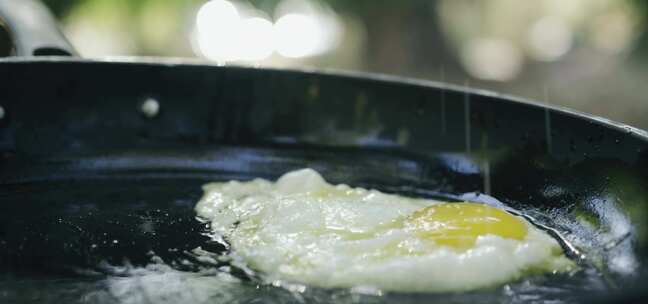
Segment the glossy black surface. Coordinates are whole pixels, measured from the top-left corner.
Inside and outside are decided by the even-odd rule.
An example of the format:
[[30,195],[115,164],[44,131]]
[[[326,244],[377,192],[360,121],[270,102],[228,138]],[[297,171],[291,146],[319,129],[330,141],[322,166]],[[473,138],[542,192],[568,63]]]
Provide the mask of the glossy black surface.
[[[597,228],[589,245],[593,255],[600,256],[613,286],[602,292],[614,297],[619,293],[642,296],[636,289],[646,277],[648,192],[648,141],[644,133],[589,117],[495,96],[465,91],[437,84],[302,72],[191,65],[116,63],[67,60],[13,61],[0,62],[0,105],[6,113],[0,123],[0,272],[18,274],[69,274],[70,269],[93,269],[102,259],[114,264],[126,259],[135,264],[146,264],[152,251],[169,261],[186,255],[181,252],[210,243],[201,233],[205,227],[195,220],[192,207],[201,194],[200,185],[211,180],[274,178],[289,170],[304,167],[316,168],[332,181],[418,196],[459,195],[468,192],[484,192],[517,209],[524,210],[569,236],[571,226],[554,221],[554,215],[585,218]],[[640,267],[626,274],[615,270],[611,263],[629,249]],[[408,302],[442,301],[473,302],[474,296],[407,296]],[[145,100],[155,100],[161,106],[157,115],[147,116],[140,109]],[[574,300],[589,294],[579,289],[561,298]]]

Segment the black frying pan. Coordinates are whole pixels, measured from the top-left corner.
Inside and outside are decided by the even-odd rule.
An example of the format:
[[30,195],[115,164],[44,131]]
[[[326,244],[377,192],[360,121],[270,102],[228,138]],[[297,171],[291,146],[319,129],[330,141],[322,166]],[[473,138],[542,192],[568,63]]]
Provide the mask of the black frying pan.
[[[275,302],[350,302],[447,303],[556,301],[561,302],[637,300],[646,295],[648,228],[648,137],[645,132],[600,118],[509,97],[437,83],[374,75],[225,67],[162,60],[153,62],[86,60],[67,56],[76,54],[53,24],[53,18],[37,2],[0,0],[0,11],[14,38],[17,57],[0,60],[0,302],[212,302],[256,303]],[[225,249],[205,236],[206,227],[194,219],[193,207],[201,194],[200,186],[209,181],[260,177],[272,179],[287,171],[304,167],[315,168],[331,181],[416,196],[461,199],[463,193],[473,193],[470,199],[486,201],[497,199],[552,228],[587,256],[580,262],[584,270],[573,275],[535,276],[496,288],[461,294],[360,296],[341,290],[308,289],[300,294],[261,284],[234,269],[247,289],[231,285],[199,289],[192,280],[205,277],[204,270],[218,267],[191,250],[200,246],[205,252],[218,253]]]

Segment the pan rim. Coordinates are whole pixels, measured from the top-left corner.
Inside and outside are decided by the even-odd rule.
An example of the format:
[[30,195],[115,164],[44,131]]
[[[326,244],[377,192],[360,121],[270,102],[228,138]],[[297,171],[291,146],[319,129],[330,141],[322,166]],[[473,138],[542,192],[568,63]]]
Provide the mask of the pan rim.
[[454,92],[496,99],[500,101],[520,104],[546,110],[552,113],[562,114],[613,129],[648,143],[648,131],[603,117],[589,113],[562,106],[544,103],[532,99],[479,88],[436,81],[388,74],[328,68],[319,68],[306,66],[297,68],[260,67],[238,64],[223,64],[196,58],[167,57],[115,56],[89,59],[76,57],[62,56],[40,56],[38,57],[12,57],[0,58],[0,64],[26,64],[38,63],[57,64],[89,64],[163,66],[171,68],[180,66],[214,68],[236,70],[263,71],[285,73],[293,73],[314,76],[339,77],[354,80],[365,80],[387,84],[394,84]]

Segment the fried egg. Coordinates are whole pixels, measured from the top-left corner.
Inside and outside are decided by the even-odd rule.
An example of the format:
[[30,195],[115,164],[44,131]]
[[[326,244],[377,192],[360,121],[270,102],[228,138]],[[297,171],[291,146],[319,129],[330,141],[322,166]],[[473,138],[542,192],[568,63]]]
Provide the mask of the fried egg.
[[489,205],[468,202],[448,203],[425,199],[410,198],[341,184],[333,185],[326,182],[321,175],[310,168],[286,173],[275,182],[260,179],[244,182],[234,181],[207,184],[203,188],[204,194],[195,209],[200,217],[211,222],[211,228],[216,236],[222,237],[230,246],[230,255],[258,272],[263,279],[270,283],[282,282],[327,288],[370,288],[382,291],[415,292],[446,292],[465,291],[494,286],[515,280],[529,274],[566,272],[576,268],[575,264],[565,256],[557,241],[524,219]]

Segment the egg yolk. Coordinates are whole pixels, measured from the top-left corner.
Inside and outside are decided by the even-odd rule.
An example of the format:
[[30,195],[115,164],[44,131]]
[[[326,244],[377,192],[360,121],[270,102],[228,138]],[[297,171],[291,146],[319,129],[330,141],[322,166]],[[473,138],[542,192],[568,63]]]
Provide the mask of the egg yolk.
[[420,238],[432,241],[436,244],[457,249],[468,249],[473,247],[478,236],[493,235],[508,239],[523,240],[527,235],[527,226],[521,219],[503,210],[482,204],[464,202],[466,203],[447,203],[430,206],[415,212],[406,220],[406,226],[417,234]]

